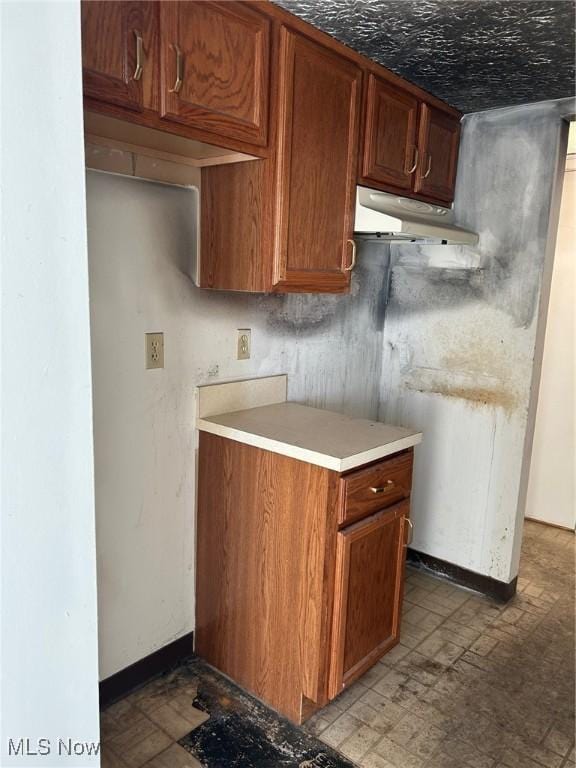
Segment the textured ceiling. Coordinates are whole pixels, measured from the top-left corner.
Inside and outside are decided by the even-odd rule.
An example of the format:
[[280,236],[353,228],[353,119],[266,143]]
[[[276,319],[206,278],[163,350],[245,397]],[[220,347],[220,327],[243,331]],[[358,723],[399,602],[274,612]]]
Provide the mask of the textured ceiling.
[[574,0],[345,0],[275,0],[278,4],[356,50],[424,88],[465,112],[565,97],[574,96]]

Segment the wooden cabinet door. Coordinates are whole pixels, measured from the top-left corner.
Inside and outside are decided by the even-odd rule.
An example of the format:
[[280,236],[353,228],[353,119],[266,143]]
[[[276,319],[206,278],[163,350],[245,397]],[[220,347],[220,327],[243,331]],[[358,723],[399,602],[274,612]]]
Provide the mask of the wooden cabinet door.
[[405,554],[404,542],[406,521],[409,516],[409,502],[405,501],[393,506],[339,532],[337,544],[336,584],[329,698],[333,698],[377,661],[383,654],[398,642],[399,636]]
[[457,167],[460,133],[460,120],[433,107],[423,103],[421,113],[418,144],[420,155],[420,160],[415,181],[415,192],[448,203],[453,201]]
[[371,73],[368,77],[366,92],[364,134],[361,161],[361,182],[367,185],[372,181],[407,192],[412,191],[414,175],[417,164],[417,124],[419,101],[416,97],[389,84]]
[[113,2],[97,0],[88,0],[81,5],[83,81],[84,95],[93,99],[135,110],[141,110],[143,105],[142,72],[145,42],[143,38],[144,17],[146,3],[138,2]]
[[335,52],[283,26],[281,30],[280,53],[279,141],[276,186],[276,200],[278,216],[274,285],[285,290],[338,292],[345,291],[349,284],[349,272],[354,246],[351,241],[353,228],[361,71],[354,63]]
[[204,0],[175,2],[165,0],[160,3],[161,45],[161,113],[162,117],[219,135],[249,142],[258,145],[267,145],[268,121],[270,45],[270,21],[246,2],[211,2]]

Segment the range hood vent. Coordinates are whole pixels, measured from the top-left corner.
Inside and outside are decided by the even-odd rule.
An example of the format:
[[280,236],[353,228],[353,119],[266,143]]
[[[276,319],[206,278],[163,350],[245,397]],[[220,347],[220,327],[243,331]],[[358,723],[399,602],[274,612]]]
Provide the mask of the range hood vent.
[[478,234],[454,225],[454,211],[451,209],[358,186],[357,191],[355,223],[354,231],[356,235],[377,237],[393,241],[411,241],[452,244],[475,245],[478,241]]

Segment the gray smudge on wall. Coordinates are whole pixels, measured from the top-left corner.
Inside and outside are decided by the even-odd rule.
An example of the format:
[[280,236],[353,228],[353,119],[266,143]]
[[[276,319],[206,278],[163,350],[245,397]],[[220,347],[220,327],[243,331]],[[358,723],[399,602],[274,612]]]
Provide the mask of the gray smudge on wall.
[[[185,189],[90,171],[87,181],[87,196],[93,376],[99,594],[100,669],[106,677],[193,628],[195,463],[194,388],[203,383],[288,373],[290,399],[366,418],[377,417],[382,353],[383,287],[387,281],[388,251],[375,244],[361,244],[350,296],[301,295],[259,295],[199,290],[187,274],[190,251],[196,235],[192,193]],[[165,369],[146,371],[144,363],[144,333],[162,330],[165,335]],[[237,328],[252,328],[252,357],[248,360],[236,361]],[[141,611],[142,595],[152,610]]]
[[486,269],[484,299],[495,307],[510,314],[517,325],[526,328],[532,323],[537,306],[548,231],[552,189],[560,134],[561,103],[548,103],[521,109],[513,109],[474,115],[465,118],[462,151],[464,157],[472,160],[461,165],[457,191],[457,214],[465,225],[475,226],[480,234],[479,252]]
[[219,315],[240,311],[252,317],[251,321],[269,341],[273,352],[260,365],[259,374],[281,372],[289,373],[290,398],[313,406],[329,408],[360,417],[374,418],[378,415],[379,386],[382,358],[382,335],[386,306],[389,260],[389,249],[385,243],[360,241],[358,245],[358,262],[353,277],[349,295],[288,294],[284,295],[268,294],[260,296],[204,291],[191,286],[192,298],[202,311]]
[[380,419],[419,428],[425,433],[415,464],[412,513],[415,527],[414,549],[506,582],[516,575],[522,517],[521,501],[524,458],[529,425],[540,303],[550,271],[546,258],[555,181],[561,159],[562,116],[574,108],[561,101],[468,115],[464,118],[455,205],[457,223],[480,233],[477,247],[394,244],[391,249],[391,294],[385,321]]
[[[559,148],[561,117],[566,102],[549,102],[532,106],[474,114],[464,118],[455,209],[458,223],[480,233],[477,247],[398,244],[391,245],[391,292],[385,334],[387,348],[385,366],[392,370],[391,357],[395,356],[400,377],[405,387],[463,399],[478,405],[499,406],[507,410],[526,409],[533,350],[528,336],[522,342],[515,332],[532,328],[539,306],[554,179]],[[399,381],[383,381],[384,400]],[[424,319],[430,317],[430,331]],[[430,332],[428,344],[422,342]]]
[[[366,332],[371,330],[377,333],[382,332],[386,303],[386,290],[388,277],[389,253],[387,243],[367,240],[358,240],[358,262],[352,277],[351,289],[348,295],[297,294],[277,295],[269,295],[261,300],[260,306],[269,313],[268,322],[269,327],[287,335],[299,332],[305,335],[314,334],[327,329],[337,322],[343,331],[343,343],[346,344],[346,334],[352,330],[352,325],[360,319]],[[366,338],[366,344],[371,343],[370,339]]]
[[[379,385],[382,356],[382,331],[385,308],[389,250],[385,243],[359,242],[357,269],[353,272],[351,292],[347,295],[297,294],[248,294],[197,289],[187,274],[190,244],[194,237],[189,198],[185,190],[133,179],[92,172],[88,174],[89,226],[99,230],[92,247],[95,281],[106,267],[96,267],[96,239],[109,260],[111,248],[119,251],[114,268],[116,275],[106,275],[107,289],[93,291],[93,303],[110,302],[109,312],[116,312],[131,293],[135,281],[141,281],[147,294],[134,310],[160,329],[164,323],[164,307],[171,307],[175,320],[181,312],[184,326],[197,325],[194,347],[187,350],[195,373],[191,386],[221,379],[288,373],[291,398],[313,405],[341,410],[352,415],[375,417],[378,411]],[[248,362],[236,362],[233,335],[239,327],[251,327],[253,332],[252,357]],[[167,336],[166,344],[173,347],[174,341]],[[130,305],[121,310],[130,314]],[[144,283],[153,279],[153,287]],[[120,294],[114,299],[112,291]]]
[[[401,312],[420,307],[421,311],[442,306],[453,307],[472,301],[483,301],[510,315],[516,326],[526,328],[532,323],[538,303],[540,281],[545,252],[552,186],[559,138],[560,103],[539,104],[529,107],[479,113],[465,117],[456,194],[456,214],[459,223],[478,232],[481,239],[476,247],[444,246],[465,269],[452,271],[430,266],[428,257],[430,246],[393,245],[392,312]],[[483,271],[470,268],[472,263]]]

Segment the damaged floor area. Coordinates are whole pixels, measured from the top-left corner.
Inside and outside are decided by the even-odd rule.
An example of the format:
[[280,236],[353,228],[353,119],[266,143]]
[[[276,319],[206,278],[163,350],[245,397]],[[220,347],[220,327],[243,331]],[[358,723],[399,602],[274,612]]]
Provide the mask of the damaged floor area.
[[574,768],[574,708],[575,686],[574,651],[574,534],[527,521],[517,596],[504,606],[422,572],[410,570],[407,577],[401,644],[302,728],[292,726],[196,659],[161,677],[105,710],[101,717],[103,768],[223,768],[235,766],[250,768],[342,768],[355,765],[365,768]]
[[279,716],[198,659],[193,659],[166,675],[162,676],[104,711],[101,718],[103,768],[138,768],[144,765],[148,768],[244,768],[353,768],[353,764],[327,745],[302,728],[295,726]]

